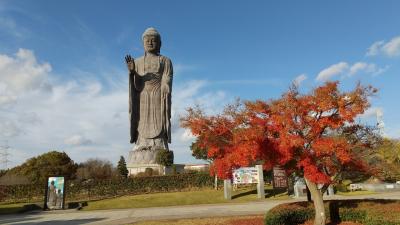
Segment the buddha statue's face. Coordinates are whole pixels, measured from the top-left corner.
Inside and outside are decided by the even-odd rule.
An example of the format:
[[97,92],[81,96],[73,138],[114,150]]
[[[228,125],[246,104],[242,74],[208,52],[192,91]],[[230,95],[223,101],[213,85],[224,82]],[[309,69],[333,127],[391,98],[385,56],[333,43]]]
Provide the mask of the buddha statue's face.
[[157,54],[159,52],[160,46],[160,41],[158,37],[157,36],[149,35],[147,36],[145,36],[143,40],[144,48],[146,52],[151,52],[149,53]]

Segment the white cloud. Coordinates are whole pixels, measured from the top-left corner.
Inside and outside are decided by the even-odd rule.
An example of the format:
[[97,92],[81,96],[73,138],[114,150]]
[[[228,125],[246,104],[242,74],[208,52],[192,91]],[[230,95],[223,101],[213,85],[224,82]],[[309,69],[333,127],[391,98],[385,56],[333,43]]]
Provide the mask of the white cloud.
[[378,70],[376,65],[374,64],[370,64],[363,62],[358,62],[354,64],[350,67],[349,74],[350,76],[354,75],[360,72],[371,73],[373,73],[377,71]]
[[353,76],[360,73],[367,74],[371,74],[369,75],[375,76],[379,75],[385,72],[389,69],[389,66],[382,67],[378,67],[376,64],[372,63],[361,62],[357,62],[352,65],[346,62],[340,62],[322,70],[318,75],[316,79],[318,81],[325,81],[329,80],[335,76],[340,75],[346,75],[349,77]]
[[319,73],[316,79],[318,81],[326,81],[330,79],[332,77],[336,75],[344,73],[349,67],[348,63],[344,62],[340,62],[336,64],[334,64],[323,70]]
[[9,93],[0,93],[0,106],[3,106],[8,105],[15,102],[17,98],[16,96],[8,94]]
[[33,51],[25,49],[19,49],[14,58],[6,55],[0,55],[0,83],[3,87],[3,92],[20,93],[20,92],[36,90],[41,89],[47,89],[49,85],[47,81],[48,74],[51,70],[50,64],[45,62],[43,63],[38,63],[34,55]]
[[392,56],[391,57],[400,55],[400,36],[396,37],[391,40],[382,47],[383,52],[388,56]]
[[386,42],[382,41],[378,41],[374,43],[368,48],[366,55],[369,56],[373,56],[379,54],[381,48],[384,44]]
[[19,135],[22,131],[13,121],[7,121],[6,119],[2,118],[1,117],[0,124],[0,136],[5,139],[15,137]]
[[293,80],[294,86],[295,84],[298,88],[300,86],[303,81],[307,79],[307,78],[306,74],[302,74],[298,76]]
[[365,119],[368,118],[376,118],[377,116],[377,114],[379,114],[383,115],[383,109],[380,107],[372,107],[368,109],[361,115],[360,116],[360,117]]
[[398,36],[393,38],[388,42],[382,41],[374,42],[368,49],[366,55],[369,56],[373,56],[381,54],[391,57],[399,56],[400,54],[400,36]]
[[387,70],[391,67],[387,65],[384,67],[378,68],[377,66],[376,71],[375,69],[372,73],[373,76],[377,76],[387,71]]
[[180,140],[186,142],[193,142],[195,140],[195,136],[190,132],[190,130],[185,129],[180,136]]
[[[22,49],[14,56],[0,55],[0,103],[0,125],[1,139],[8,140],[11,147],[18,150],[18,156],[11,153],[12,166],[22,163],[26,159],[51,150],[65,151],[74,160],[78,162],[94,157],[105,158],[115,163],[121,154],[127,156],[129,151],[133,146],[129,144],[128,95],[128,84],[125,71],[118,71],[114,73],[113,80],[102,82],[94,74],[98,75],[98,71],[86,72],[85,78],[75,78],[68,80],[60,80],[51,74],[51,68],[50,63],[40,63],[32,51]],[[204,91],[208,81],[197,80],[181,83],[174,83],[172,105],[172,144],[170,148],[174,150],[176,163],[194,162],[189,149],[192,140],[183,128],[179,128],[179,117],[184,114],[187,107],[197,104],[201,105],[209,112],[220,111],[225,104],[230,98],[223,91]],[[51,91],[47,91],[46,86],[51,86]]]
[[203,92],[204,88],[210,83],[202,80],[195,80],[174,86],[172,104],[172,116],[171,120],[172,126],[172,143],[170,147],[174,152],[177,160],[182,163],[188,162],[188,158],[192,162],[198,161],[193,159],[189,148],[195,137],[191,134],[189,130],[181,128],[179,125],[180,121],[180,117],[186,115],[186,108],[198,105],[208,114],[214,114],[222,111],[223,107],[232,100],[224,91],[215,91]]
[[64,143],[68,145],[77,146],[84,145],[88,145],[94,143],[91,140],[84,137],[80,135],[74,135],[64,140]]
[[32,112],[21,112],[18,116],[18,121],[23,124],[36,124],[41,123],[41,121],[39,117],[36,113]]

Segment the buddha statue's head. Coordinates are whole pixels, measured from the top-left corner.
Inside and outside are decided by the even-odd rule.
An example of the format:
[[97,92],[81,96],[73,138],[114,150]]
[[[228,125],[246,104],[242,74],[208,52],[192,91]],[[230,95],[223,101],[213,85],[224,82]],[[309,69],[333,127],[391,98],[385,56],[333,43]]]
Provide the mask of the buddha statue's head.
[[161,37],[157,30],[155,28],[151,27],[146,29],[142,36],[143,43],[144,49],[146,53],[158,54],[160,53],[161,43]]

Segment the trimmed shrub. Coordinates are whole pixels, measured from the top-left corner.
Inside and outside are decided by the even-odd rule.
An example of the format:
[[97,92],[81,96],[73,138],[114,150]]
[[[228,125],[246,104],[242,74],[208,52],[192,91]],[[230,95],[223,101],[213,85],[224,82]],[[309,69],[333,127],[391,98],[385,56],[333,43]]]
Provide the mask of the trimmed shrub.
[[291,204],[285,204],[280,207],[278,206],[269,211],[266,215],[265,220],[265,225],[287,225],[300,224],[314,217],[314,209],[310,207],[308,203],[302,204],[297,203],[293,203]]
[[145,168],[144,174],[146,175],[144,176],[152,176],[154,172],[153,168]]
[[161,165],[166,166],[170,166],[172,165],[174,160],[174,156],[173,151],[165,150],[167,149],[160,149],[157,154],[156,157],[156,162]]
[[349,192],[348,188],[347,190],[347,185],[342,183],[343,184],[337,184],[334,188],[335,191],[344,192]]
[[349,185],[354,182],[350,181],[352,180],[345,180],[341,181],[338,185],[337,183],[334,188],[336,191],[345,192],[349,192]]

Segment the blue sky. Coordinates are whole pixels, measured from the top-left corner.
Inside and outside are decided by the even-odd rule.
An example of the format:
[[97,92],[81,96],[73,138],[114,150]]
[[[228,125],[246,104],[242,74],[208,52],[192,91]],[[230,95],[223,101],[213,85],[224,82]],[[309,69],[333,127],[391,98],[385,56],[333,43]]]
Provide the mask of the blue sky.
[[178,119],[186,107],[199,103],[210,113],[218,112],[224,105],[236,97],[244,99],[267,99],[279,97],[295,79],[304,93],[328,80],[339,80],[344,91],[354,87],[359,80],[363,84],[371,84],[379,89],[378,96],[372,99],[372,107],[360,120],[375,124],[376,111],[382,111],[386,136],[400,138],[399,96],[400,70],[400,2],[394,1],[209,1],[33,1],[3,1],[0,6],[0,141],[11,146],[10,166],[19,164],[29,157],[54,149],[66,151],[77,162],[96,157],[116,162],[121,154],[126,156],[131,147],[128,143],[127,90],[127,74],[123,59],[127,52],[137,58],[143,54],[141,35],[147,27],[152,26],[160,31],[163,43],[161,54],[168,56],[174,64],[173,109],[173,148],[177,164],[199,162],[192,158],[188,147],[193,138],[179,126]]

